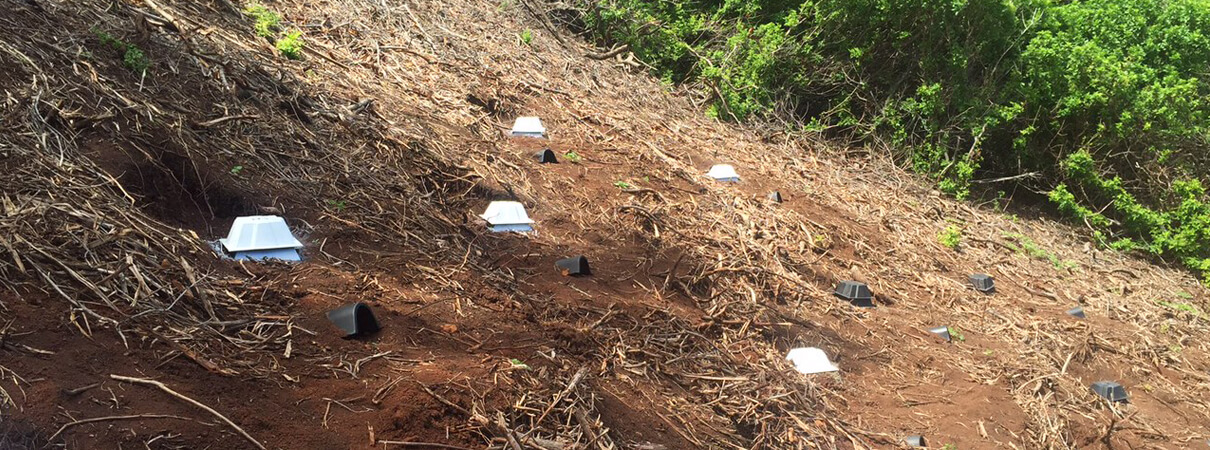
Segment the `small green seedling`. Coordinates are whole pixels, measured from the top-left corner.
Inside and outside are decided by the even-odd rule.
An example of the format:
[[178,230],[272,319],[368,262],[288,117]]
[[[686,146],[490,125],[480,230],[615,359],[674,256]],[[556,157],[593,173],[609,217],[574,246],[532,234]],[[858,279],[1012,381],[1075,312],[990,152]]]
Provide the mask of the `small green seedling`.
[[958,450],[958,449],[956,445],[951,443],[947,443],[940,448],[943,450]]
[[526,45],[530,45],[533,39],[533,35],[531,30],[525,28],[519,35],[520,41]]
[[966,341],[965,340],[964,336],[961,331],[958,327],[948,327],[947,325],[947,329],[952,339],[962,342]]
[[347,203],[343,200],[333,200],[329,199],[325,201],[327,205],[337,210],[337,211],[341,211],[347,207]]
[[618,181],[614,183],[614,186],[624,190],[632,189],[633,187],[632,185],[624,181]]
[[567,160],[573,163],[581,163],[582,158],[579,154],[573,151],[569,151],[564,154],[564,156]]
[[945,229],[938,234],[937,239],[943,245],[952,249],[957,250],[962,238],[962,229],[956,225],[948,225]]
[[512,358],[509,360],[511,365],[514,369],[530,370],[532,368],[526,364],[518,359]]
[[292,60],[301,60],[304,43],[302,37],[302,32],[298,30],[292,30],[283,37],[277,40],[275,45],[278,51],[285,57]]
[[242,171],[244,167],[241,165],[237,165],[233,167],[230,170],[231,175],[239,175]]
[[122,53],[122,59],[124,66],[136,73],[141,75],[145,75],[150,66],[150,60],[140,48],[132,44],[127,43],[114,37],[107,32],[93,30],[104,45],[109,46]]

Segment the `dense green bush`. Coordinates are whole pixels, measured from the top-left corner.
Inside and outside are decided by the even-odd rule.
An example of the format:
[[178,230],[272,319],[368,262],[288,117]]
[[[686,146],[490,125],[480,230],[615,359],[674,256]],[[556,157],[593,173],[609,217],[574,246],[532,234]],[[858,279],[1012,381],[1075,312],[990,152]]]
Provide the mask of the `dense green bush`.
[[1210,171],[1204,150],[1210,113],[1210,85],[1201,77],[1210,65],[1210,0],[754,0],[691,1],[613,0],[585,3],[584,25],[603,44],[625,43],[666,82],[696,84],[712,99],[708,113],[729,121],[774,115],[810,129],[849,134],[890,145],[907,167],[933,178],[943,190],[962,199],[976,178],[1008,177],[1032,190],[1046,192],[1058,210],[1086,223],[1106,245],[1180,259],[1200,271],[1210,267],[1210,215],[1201,181]]

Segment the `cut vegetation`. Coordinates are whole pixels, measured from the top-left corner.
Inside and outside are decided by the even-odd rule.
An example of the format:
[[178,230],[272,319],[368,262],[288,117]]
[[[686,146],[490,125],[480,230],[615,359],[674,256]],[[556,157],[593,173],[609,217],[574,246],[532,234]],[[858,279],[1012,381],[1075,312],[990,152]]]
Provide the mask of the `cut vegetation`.
[[[576,26],[574,5],[538,2],[420,1],[267,2],[261,6],[179,0],[9,2],[0,25],[0,222],[0,448],[382,449],[387,448],[594,449],[894,449],[912,435],[940,448],[1092,449],[1197,447],[1210,438],[1210,341],[1206,291],[1193,274],[1098,245],[1084,224],[1066,224],[1010,206],[1021,218],[945,197],[928,181],[897,168],[889,154],[830,142],[765,123],[730,124],[710,118],[711,103],[651,76],[639,46],[594,48],[564,26]],[[280,216],[302,262],[236,260],[215,250],[238,218]],[[828,364],[822,373],[801,374],[787,355],[805,348]],[[634,15],[652,38],[697,25]],[[845,279],[865,284],[860,309],[832,294]],[[1130,401],[1110,403],[1089,386],[1102,381],[1120,384]],[[779,27],[751,29],[773,49],[797,35]],[[541,117],[537,138],[508,136],[519,117]],[[370,335],[328,319],[370,317],[382,328]],[[155,60],[137,77],[125,61],[132,47]],[[307,59],[291,63],[280,43],[303,30],[307,44],[284,46]],[[974,290],[970,273],[992,275],[996,289]],[[571,164],[542,164],[533,156],[546,148]],[[852,46],[857,61],[893,48]],[[510,223],[493,223],[492,205],[513,211]],[[766,10],[739,10],[719,16],[759,18]],[[556,263],[571,256],[584,263],[575,272]],[[712,108],[739,115],[742,101]],[[493,230],[523,224],[525,233]]]

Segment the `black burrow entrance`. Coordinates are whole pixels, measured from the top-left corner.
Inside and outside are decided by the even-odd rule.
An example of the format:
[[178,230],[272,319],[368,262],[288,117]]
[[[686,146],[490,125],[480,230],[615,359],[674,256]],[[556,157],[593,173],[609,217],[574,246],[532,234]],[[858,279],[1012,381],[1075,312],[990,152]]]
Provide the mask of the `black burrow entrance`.
[[557,270],[565,276],[586,276],[592,274],[588,260],[585,256],[581,255],[558,260],[555,264]]
[[173,151],[158,150],[124,167],[118,178],[121,184],[136,197],[139,206],[145,211],[166,223],[192,229],[204,235],[214,235],[216,230],[210,229],[215,219],[227,219],[245,215],[257,214],[256,204],[239,191],[224,186],[224,179],[196,163],[191,159]]
[[557,164],[558,160],[555,154],[551,149],[547,148],[536,153],[534,155],[535,160],[542,164]]

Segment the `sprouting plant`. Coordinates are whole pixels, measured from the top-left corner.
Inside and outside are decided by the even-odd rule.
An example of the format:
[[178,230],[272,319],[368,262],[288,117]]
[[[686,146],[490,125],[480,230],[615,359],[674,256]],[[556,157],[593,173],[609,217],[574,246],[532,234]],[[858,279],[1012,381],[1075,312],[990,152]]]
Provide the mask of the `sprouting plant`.
[[825,249],[830,247],[831,243],[830,236],[824,233],[820,233],[811,235],[812,246],[816,248]]
[[304,43],[302,37],[302,32],[298,30],[292,30],[283,37],[277,40],[276,47],[282,55],[288,59],[295,60],[300,60],[302,57],[302,52],[304,47]]
[[1175,295],[1181,298],[1186,299],[1192,299],[1193,295],[1187,292],[1183,291],[1178,291]]
[[509,361],[513,368],[527,370],[531,369],[528,365],[516,358],[511,358]]
[[150,60],[140,48],[116,38],[106,32],[94,30],[94,32],[104,45],[109,46],[122,53],[122,59],[124,66],[136,73],[141,75],[145,75],[150,66]]
[[1074,262],[1065,260],[1042,248],[1028,237],[1017,233],[1003,233],[1003,237],[1021,245],[1017,246],[1010,242],[1007,246],[1020,253],[1026,254],[1034,258],[1048,260],[1057,270],[1073,269],[1078,265]]
[[564,155],[567,160],[573,163],[580,163],[582,159],[581,155],[580,155],[574,151],[567,151]]
[[938,234],[937,238],[940,243],[945,246],[956,250],[958,247],[962,237],[962,229],[956,225],[951,224]]
[[266,38],[273,38],[278,30],[280,26],[281,19],[280,15],[262,5],[255,3],[251,3],[245,8],[244,13],[254,18],[254,29],[257,35]]
[[236,165],[230,169],[230,173],[233,175],[239,175],[242,171],[244,167],[241,165]]
[[497,8],[501,11],[503,11],[507,9],[512,6],[512,1],[510,0],[502,0]]
[[998,191],[996,200],[995,198],[994,208],[999,211],[1005,211],[1008,205],[1007,196],[1006,191]]
[[958,327],[953,327],[947,326],[947,330],[949,333],[952,339],[964,342],[965,340],[964,336],[961,331]]
[[947,443],[940,448],[943,450],[957,450],[957,446],[956,445],[951,443]]
[[343,210],[347,207],[347,203],[343,200],[335,200],[329,199],[325,201],[327,205],[339,211]]
[[632,189],[633,187],[630,183],[623,181],[618,181],[614,183],[614,186],[624,190],[628,189]]
[[144,74],[150,66],[150,60],[141,49],[133,45],[128,45],[123,57],[123,62],[126,67],[135,72],[140,74]]
[[1191,314],[1197,317],[1203,317],[1202,313],[1195,305],[1185,302],[1173,302],[1161,300],[1156,300],[1157,304],[1172,310],[1190,313]]
[[520,40],[526,45],[530,45],[533,39],[533,35],[531,30],[525,28],[519,35]]

